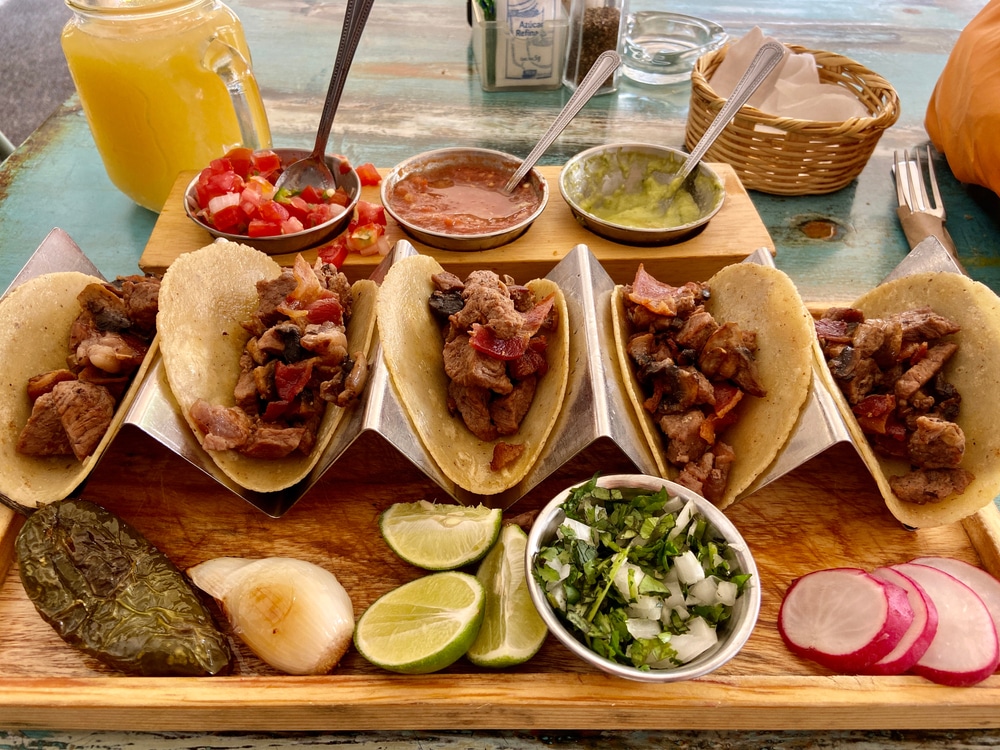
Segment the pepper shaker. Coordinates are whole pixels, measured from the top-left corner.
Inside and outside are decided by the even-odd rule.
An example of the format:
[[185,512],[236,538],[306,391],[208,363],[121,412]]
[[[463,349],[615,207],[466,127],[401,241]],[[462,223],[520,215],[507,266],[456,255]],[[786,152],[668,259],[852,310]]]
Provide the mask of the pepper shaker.
[[[607,50],[618,50],[627,15],[627,0],[571,0],[569,10],[569,35],[563,84],[574,90],[587,74],[598,57]],[[618,73],[617,68],[595,94],[611,93],[617,89]]]

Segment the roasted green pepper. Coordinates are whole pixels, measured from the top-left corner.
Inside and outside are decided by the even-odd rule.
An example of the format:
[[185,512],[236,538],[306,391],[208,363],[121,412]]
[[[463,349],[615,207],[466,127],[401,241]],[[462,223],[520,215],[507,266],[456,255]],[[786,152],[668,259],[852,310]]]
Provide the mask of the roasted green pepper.
[[15,542],[20,575],[25,591],[41,615],[65,641],[120,671],[146,676],[204,676],[228,672],[231,656],[228,642],[185,577],[165,555],[120,518],[93,503],[77,499],[67,499],[41,507],[29,516]]

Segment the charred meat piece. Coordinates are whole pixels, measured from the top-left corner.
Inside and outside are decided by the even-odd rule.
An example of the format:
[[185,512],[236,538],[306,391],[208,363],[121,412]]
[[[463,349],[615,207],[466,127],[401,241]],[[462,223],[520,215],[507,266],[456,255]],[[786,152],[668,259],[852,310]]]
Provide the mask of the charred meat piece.
[[[560,324],[550,298],[539,301],[530,289],[516,284],[510,277],[483,270],[472,272],[464,281],[446,271],[432,276],[435,288],[427,303],[442,327],[444,368],[448,379],[448,407],[451,414],[460,417],[468,430],[481,440],[489,442],[503,436],[516,434],[533,401],[538,381],[548,371],[546,334]],[[494,447],[493,470],[499,470],[517,459],[524,447],[503,442]]]
[[240,357],[240,373],[233,391],[235,405],[230,407],[199,401],[194,404],[189,415],[203,435],[203,446],[208,450],[234,450],[249,457],[270,460],[298,453],[308,454],[315,447],[320,423],[329,402],[345,408],[359,396],[366,382],[367,363],[361,353],[349,354],[346,330],[353,304],[349,281],[333,266],[318,261],[312,266],[298,255],[292,268],[284,268],[276,278],[257,282],[258,307],[242,327],[251,334]]
[[107,390],[101,386],[81,381],[66,381],[55,385],[51,394],[63,428],[69,441],[73,454],[81,461],[94,452],[111,423],[115,410],[115,400]]
[[754,396],[767,395],[756,368],[756,332],[743,330],[734,322],[717,320],[704,306],[711,293],[706,285],[692,282],[677,288],[653,279],[640,265],[633,284],[624,288],[625,319],[629,322],[629,335],[624,348],[642,388],[643,405],[664,436],[664,458],[680,471],[679,481],[715,503],[723,497],[731,465],[735,457],[731,447],[718,440],[718,434],[738,418],[737,405],[745,393]]
[[893,476],[889,478],[890,486],[894,494],[902,501],[918,504],[935,503],[964,492],[975,476],[961,467],[950,469],[918,469],[901,476]]
[[71,325],[67,343],[66,367],[36,375],[26,384],[26,396],[32,404],[32,412],[18,439],[16,450],[24,455],[41,456],[73,454],[80,461],[93,454],[111,423],[118,403],[148,353],[154,335],[159,279],[155,277],[131,276],[118,278],[115,283],[90,283],[76,296],[81,311]]
[[964,490],[974,477],[960,466],[965,450],[965,434],[956,422],[962,397],[944,375],[945,366],[958,350],[958,342],[945,338],[959,331],[959,325],[927,308],[910,310],[883,318],[865,318],[861,311],[841,308],[827,312],[815,325],[830,371],[877,454],[909,462],[913,470],[907,475],[890,477],[890,486],[900,500],[916,503],[936,502]]

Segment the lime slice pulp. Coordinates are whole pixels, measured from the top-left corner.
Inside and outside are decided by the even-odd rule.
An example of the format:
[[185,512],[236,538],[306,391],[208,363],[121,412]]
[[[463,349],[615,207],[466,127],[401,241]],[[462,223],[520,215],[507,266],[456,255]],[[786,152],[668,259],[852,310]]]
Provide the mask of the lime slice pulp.
[[480,564],[476,575],[486,592],[486,599],[484,619],[478,635],[466,655],[473,664],[486,667],[508,667],[528,661],[541,647],[547,634],[547,627],[532,603],[525,578],[525,551],[527,536],[519,526],[510,524],[503,527],[497,542]]
[[408,674],[425,674],[445,668],[465,654],[479,632],[484,613],[485,591],[475,576],[456,571],[446,571],[423,576],[388,592],[375,601],[358,619],[354,636],[355,646],[360,654],[371,663],[388,670]]
[[418,567],[431,571],[453,570],[481,559],[498,538],[501,522],[501,510],[478,506],[438,503],[423,500],[410,503],[396,503],[383,512],[379,520],[380,531],[387,544],[403,560]]

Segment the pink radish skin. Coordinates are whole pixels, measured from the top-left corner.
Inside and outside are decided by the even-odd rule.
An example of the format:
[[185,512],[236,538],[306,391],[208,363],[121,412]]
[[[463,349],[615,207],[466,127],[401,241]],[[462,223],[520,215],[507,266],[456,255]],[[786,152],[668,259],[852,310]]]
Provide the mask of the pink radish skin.
[[789,649],[832,670],[844,673],[859,673],[891,652],[907,630],[913,618],[906,592],[898,586],[882,581],[863,570],[855,568],[833,568],[813,572],[794,580],[784,596],[778,618],[778,630]]
[[934,604],[938,614],[938,628],[929,648],[911,669],[913,673],[940,684],[959,687],[974,685],[990,676],[1000,663],[1000,645],[990,613],[980,597],[969,587],[953,576],[937,568],[915,563],[903,563],[892,567],[917,582]]
[[990,613],[996,629],[1000,634],[1000,581],[985,570],[958,559],[947,557],[922,557],[909,561],[915,564],[922,564],[937,568],[957,578],[975,591],[983,601]]
[[884,657],[867,668],[865,673],[876,675],[897,675],[906,672],[920,659],[929,647],[937,630],[938,617],[936,607],[917,582],[891,567],[882,567],[873,571],[872,575],[879,579],[898,586],[906,592],[914,616],[910,626],[894,649]]

